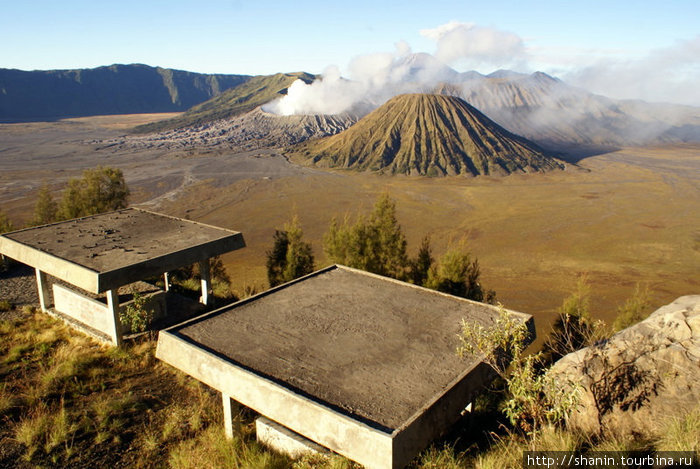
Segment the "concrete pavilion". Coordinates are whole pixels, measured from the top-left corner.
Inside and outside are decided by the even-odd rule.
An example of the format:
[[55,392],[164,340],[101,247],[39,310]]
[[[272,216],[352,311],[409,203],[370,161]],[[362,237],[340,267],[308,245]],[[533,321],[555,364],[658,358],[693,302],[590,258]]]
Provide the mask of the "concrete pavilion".
[[[298,449],[325,447],[373,469],[400,469],[457,421],[474,398],[493,377],[493,371],[477,358],[459,358],[456,353],[462,318],[487,327],[494,324],[500,312],[498,308],[342,266],[333,266],[160,332],[156,356],[222,393],[226,433],[232,435],[233,400],[262,414],[256,425],[260,440],[298,455]],[[534,321],[530,315],[507,311],[527,324],[534,339]]]
[[210,283],[209,258],[244,247],[245,243],[241,233],[204,224],[134,208],[121,210],[7,233],[0,235],[0,253],[35,268],[41,308],[45,311],[50,310],[47,274],[94,294],[106,293],[106,305],[87,296],[56,284],[52,285],[55,311],[90,329],[107,335],[114,344],[121,344],[122,334],[119,319],[119,303],[118,288],[150,277],[165,274],[168,287],[167,272],[199,262],[202,281],[202,293],[200,301],[205,304],[209,302]]

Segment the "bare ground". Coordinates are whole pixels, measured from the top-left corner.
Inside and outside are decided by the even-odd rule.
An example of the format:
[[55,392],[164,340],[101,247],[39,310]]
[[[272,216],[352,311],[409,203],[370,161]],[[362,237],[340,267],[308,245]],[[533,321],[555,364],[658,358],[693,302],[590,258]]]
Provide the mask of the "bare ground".
[[409,249],[416,250],[423,235],[430,234],[437,257],[449,243],[464,240],[480,262],[485,286],[496,290],[499,298],[507,307],[535,315],[541,330],[576,283],[577,275],[587,272],[593,288],[593,314],[609,321],[637,282],[649,284],[655,307],[700,290],[700,145],[686,145],[646,148],[629,148],[584,159],[579,163],[583,170],[495,178],[485,177],[420,178],[379,176],[365,173],[323,171],[293,166],[272,149],[237,154],[225,151],[118,150],[113,147],[102,148],[88,142],[122,135],[128,123],[143,120],[143,116],[84,118],[48,123],[0,124],[0,206],[19,226],[30,218],[37,189],[44,179],[60,191],[61,184],[84,169],[99,164],[121,167],[132,190],[132,204],[244,232],[248,248],[223,257],[236,287],[265,284],[265,251],[271,248],[274,229],[282,227],[295,211],[299,215],[307,238],[312,242],[319,267],[326,263],[322,250],[322,237],[331,218],[369,210],[377,196],[386,190],[397,202],[399,220],[408,236]]

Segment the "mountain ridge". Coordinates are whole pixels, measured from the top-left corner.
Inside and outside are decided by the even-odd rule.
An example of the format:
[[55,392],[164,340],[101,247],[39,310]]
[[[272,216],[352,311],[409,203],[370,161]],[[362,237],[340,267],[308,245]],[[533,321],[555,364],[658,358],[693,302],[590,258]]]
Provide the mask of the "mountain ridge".
[[500,70],[486,76],[473,76],[457,82],[439,84],[434,88],[435,93],[456,96],[465,100],[503,127],[544,147],[557,150],[572,145],[606,146],[610,147],[691,141],[700,142],[700,108],[673,104],[651,103],[639,100],[617,100],[592,93],[586,90],[569,85],[561,80],[541,72],[526,74]]
[[219,95],[206,101],[193,106],[180,116],[170,119],[139,126],[134,129],[134,133],[144,133],[159,132],[188,127],[197,127],[213,122],[232,118],[250,112],[284,94],[294,81],[299,80],[309,83],[314,80],[316,76],[303,72],[293,72],[291,73],[279,73],[271,75],[261,75],[252,77],[240,84],[225,91]]
[[204,74],[141,64],[115,64],[89,69],[74,69],[25,71],[16,69],[0,69],[0,121],[10,122],[14,121],[50,119],[96,115],[174,112],[186,110],[250,79],[250,75]]

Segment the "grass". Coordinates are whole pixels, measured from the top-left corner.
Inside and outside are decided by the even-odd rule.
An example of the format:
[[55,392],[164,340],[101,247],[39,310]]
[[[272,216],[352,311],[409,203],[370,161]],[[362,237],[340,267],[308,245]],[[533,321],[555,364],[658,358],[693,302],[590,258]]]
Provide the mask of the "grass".
[[673,418],[667,424],[661,436],[657,439],[656,446],[659,451],[694,451],[700,461],[700,405],[693,410],[689,412],[683,417]]
[[155,343],[148,335],[119,348],[105,347],[70,329],[61,322],[40,313],[27,313],[23,318],[0,322],[0,422],[0,467],[24,467],[28,464],[39,467],[108,467],[112,466],[194,468],[308,468],[349,469],[356,467],[344,458],[308,457],[295,461],[271,451],[255,441],[254,428],[255,413],[242,409],[236,419],[235,437],[231,442],[224,437],[222,422],[223,418],[219,394],[201,383],[154,359]]
[[[0,467],[55,466],[101,467],[107,466],[194,468],[355,469],[360,467],[340,456],[305,456],[295,461],[271,451],[254,440],[254,413],[242,408],[237,415],[233,441],[223,435],[220,395],[201,383],[154,359],[155,342],[147,336],[118,348],[104,347],[43,314],[35,313],[10,321],[0,321],[0,422]],[[700,408],[668,422],[659,434],[640,437],[586,435],[549,425],[528,436],[503,426],[497,400],[481,401],[475,409],[473,424],[422,452],[410,465],[411,469],[452,469],[465,468],[502,469],[520,467],[524,450],[584,451],[689,450],[700,452]]]
[[171,451],[168,462],[173,469],[222,468],[257,468],[284,469],[290,467],[290,459],[271,452],[259,444],[253,441],[250,434],[236,435],[233,440],[226,440],[222,428],[218,427],[209,428],[195,437],[182,442]]
[[[174,462],[187,460],[188,456],[225,462],[222,467],[288,467],[289,460],[268,451],[254,442],[251,435],[252,415],[241,416],[242,428],[247,428],[232,445],[217,436],[222,431],[220,397],[206,386],[156,361],[154,357],[155,343],[147,338],[119,348],[104,347],[43,314],[30,314],[20,320],[0,321],[0,422],[0,467],[21,467],[26,463],[38,466],[83,466],[98,467],[120,465],[139,467],[162,467]],[[276,466],[269,466],[271,461],[278,461]]]

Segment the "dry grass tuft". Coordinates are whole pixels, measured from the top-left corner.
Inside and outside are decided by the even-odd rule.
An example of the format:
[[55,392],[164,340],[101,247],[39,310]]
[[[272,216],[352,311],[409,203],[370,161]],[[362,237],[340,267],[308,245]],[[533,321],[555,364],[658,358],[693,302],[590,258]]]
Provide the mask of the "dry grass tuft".
[[290,462],[288,458],[270,452],[247,435],[238,434],[231,440],[225,439],[222,426],[212,426],[194,438],[183,441],[170,452],[168,462],[172,469],[218,469],[259,468],[280,469],[289,468]]
[[666,425],[662,434],[656,441],[656,448],[660,451],[694,451],[698,459],[700,459],[700,405],[684,416],[671,419]]

